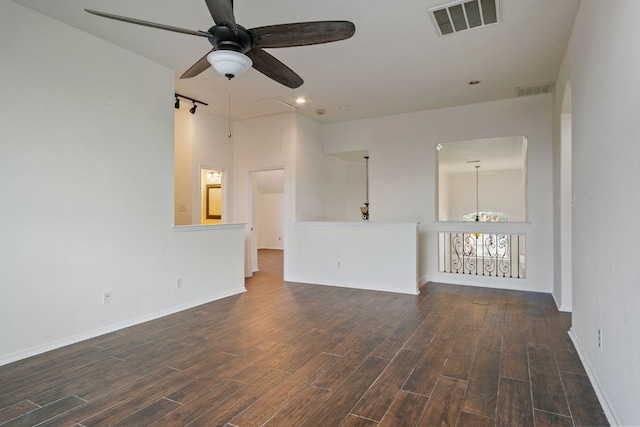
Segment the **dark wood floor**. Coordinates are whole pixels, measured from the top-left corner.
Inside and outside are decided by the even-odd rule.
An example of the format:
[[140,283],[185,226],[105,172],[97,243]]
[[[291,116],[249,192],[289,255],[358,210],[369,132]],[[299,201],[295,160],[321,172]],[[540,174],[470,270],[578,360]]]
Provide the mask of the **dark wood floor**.
[[261,251],[260,272],[247,282],[248,292],[173,315],[0,367],[0,425],[21,426],[146,426],[370,426],[598,426],[608,424],[567,334],[569,317],[559,313],[549,295],[430,284],[418,297],[412,296],[282,282],[282,255],[280,251]]

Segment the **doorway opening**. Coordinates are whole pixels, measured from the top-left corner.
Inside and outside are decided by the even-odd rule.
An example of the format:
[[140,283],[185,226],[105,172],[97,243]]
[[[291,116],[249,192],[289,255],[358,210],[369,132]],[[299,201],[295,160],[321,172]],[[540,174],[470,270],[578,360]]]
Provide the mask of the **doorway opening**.
[[267,170],[253,171],[249,173],[249,220],[248,253],[246,258],[248,262],[246,276],[251,278],[255,272],[268,271],[270,275],[277,274],[272,269],[279,269],[279,276],[283,276],[284,253],[285,247],[284,225],[285,221],[285,173],[284,168],[276,168]]

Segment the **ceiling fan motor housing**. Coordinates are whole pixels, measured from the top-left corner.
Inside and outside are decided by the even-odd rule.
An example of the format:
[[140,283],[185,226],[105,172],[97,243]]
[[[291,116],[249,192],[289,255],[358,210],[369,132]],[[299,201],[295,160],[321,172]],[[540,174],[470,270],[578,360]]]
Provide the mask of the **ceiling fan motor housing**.
[[217,25],[209,28],[210,37],[207,37],[209,41],[216,50],[230,50],[242,53],[248,52],[252,48],[253,38],[248,30],[237,24],[237,33],[234,33],[231,29],[226,26],[221,25]]

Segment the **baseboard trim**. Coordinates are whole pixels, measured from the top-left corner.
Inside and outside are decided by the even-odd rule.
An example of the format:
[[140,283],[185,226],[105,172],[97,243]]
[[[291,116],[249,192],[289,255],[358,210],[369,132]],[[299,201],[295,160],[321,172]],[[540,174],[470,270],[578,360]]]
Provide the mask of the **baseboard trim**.
[[176,306],[163,310],[122,322],[89,331],[69,337],[54,341],[14,353],[9,354],[0,358],[0,366],[1,366],[57,349],[89,339],[93,338],[139,324],[173,314],[228,297],[246,292],[244,287],[241,289],[222,293],[211,296],[182,305]]
[[418,293],[420,293],[432,282],[428,281],[424,281],[423,284],[418,287]]
[[572,307],[571,305],[567,306],[568,305],[562,305],[558,300],[556,296],[555,292],[551,292],[551,294],[557,307],[560,312],[567,312],[571,313],[572,311]]
[[593,387],[597,397],[602,407],[608,421],[611,426],[616,426],[621,425],[618,420],[600,384],[577,336],[571,328],[568,333],[575,347],[581,361],[584,367],[588,377]]
[[427,285],[430,281],[427,276],[427,275],[422,276],[424,277],[419,278],[417,283],[418,289],[419,291]]

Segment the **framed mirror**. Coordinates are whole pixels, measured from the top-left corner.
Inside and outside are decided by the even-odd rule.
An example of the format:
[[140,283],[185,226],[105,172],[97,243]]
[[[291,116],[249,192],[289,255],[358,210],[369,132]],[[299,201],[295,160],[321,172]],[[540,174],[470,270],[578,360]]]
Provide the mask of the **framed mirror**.
[[218,224],[223,223],[224,195],[223,171],[201,167],[201,224]]
[[221,219],[222,217],[221,189],[221,184],[211,184],[206,186],[206,219]]

